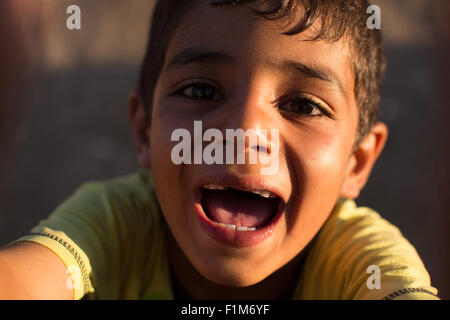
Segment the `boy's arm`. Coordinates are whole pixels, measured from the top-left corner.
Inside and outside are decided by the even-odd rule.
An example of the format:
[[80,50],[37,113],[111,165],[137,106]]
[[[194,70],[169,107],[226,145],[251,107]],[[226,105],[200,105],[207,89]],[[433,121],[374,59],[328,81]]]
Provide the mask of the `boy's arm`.
[[72,282],[65,266],[58,256],[46,247],[35,243],[27,242],[18,242],[0,250],[0,300],[6,300],[20,299],[22,300],[37,299],[41,300],[54,299],[73,299],[74,293],[66,283]]
[[[32,294],[39,293],[39,299],[45,299],[39,290],[44,287],[54,292],[54,297],[60,299],[65,297],[75,299],[118,299],[122,298],[137,299],[146,288],[153,274],[147,265],[148,254],[153,251],[154,239],[160,239],[160,233],[153,231],[158,230],[158,209],[145,174],[133,175],[101,182],[86,183],[57,208],[47,219],[43,220],[27,234],[8,245],[8,251],[0,251],[0,269],[6,269],[6,276],[0,275],[0,286],[9,286],[12,291],[21,293],[22,288],[30,288]],[[61,296],[65,285],[74,291]],[[6,291],[0,287],[0,298]],[[28,245],[27,250],[18,244]],[[20,287],[15,289],[15,283],[20,283]],[[26,279],[27,283],[23,283],[22,278]],[[46,292],[47,297],[52,292]]]

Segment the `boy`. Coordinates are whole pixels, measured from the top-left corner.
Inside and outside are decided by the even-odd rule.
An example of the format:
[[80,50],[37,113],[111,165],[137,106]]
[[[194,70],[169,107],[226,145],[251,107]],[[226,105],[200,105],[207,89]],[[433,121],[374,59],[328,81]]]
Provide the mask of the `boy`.
[[[431,286],[429,276],[416,251],[397,229],[368,208],[357,208],[354,201],[367,180],[371,170],[387,139],[387,127],[376,120],[384,61],[379,32],[366,27],[366,0],[345,1],[295,0],[259,1],[164,0],[157,3],[153,19],[149,45],[142,71],[138,92],[130,95],[129,114],[141,168],[152,170],[105,182],[86,184],[28,235],[11,244],[0,253],[1,295],[8,298],[168,299],[172,298],[221,299],[437,299],[437,290]],[[235,148],[227,133],[230,129],[256,133],[259,139],[248,138],[241,153],[249,157],[256,152],[277,162],[274,172],[263,174],[264,163],[238,162],[239,154],[228,157]],[[174,142],[187,132],[195,141],[184,148]],[[225,163],[219,161],[226,156],[220,147],[230,147]],[[198,122],[206,133],[198,132]],[[270,129],[270,137],[260,134]]]

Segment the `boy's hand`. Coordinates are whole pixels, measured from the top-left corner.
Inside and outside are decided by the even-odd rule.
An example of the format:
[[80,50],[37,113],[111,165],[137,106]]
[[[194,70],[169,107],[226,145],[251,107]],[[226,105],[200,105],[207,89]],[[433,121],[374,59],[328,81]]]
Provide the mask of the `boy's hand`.
[[22,300],[37,299],[42,300],[65,299],[73,299],[73,290],[66,285],[68,276],[65,266],[58,256],[44,246],[29,242],[20,242],[0,250],[0,300],[14,300],[18,299]]

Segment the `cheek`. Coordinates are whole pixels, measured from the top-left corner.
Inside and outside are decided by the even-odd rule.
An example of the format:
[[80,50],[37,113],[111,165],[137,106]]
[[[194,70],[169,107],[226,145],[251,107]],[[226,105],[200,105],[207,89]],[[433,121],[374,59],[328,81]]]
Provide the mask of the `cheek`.
[[291,213],[287,215],[287,230],[294,241],[294,247],[299,243],[307,244],[319,230],[331,212],[339,196],[346,165],[345,143],[334,134],[327,134],[322,132],[321,134],[300,134],[289,147],[287,159],[291,165],[289,169],[293,186],[289,209]]
[[[342,176],[348,160],[349,151],[351,148],[351,136],[349,130],[345,130],[330,126],[329,128],[323,128],[312,130],[297,131],[292,136],[296,138],[291,140],[291,151],[295,159],[291,162],[296,164],[297,175],[307,181],[303,182],[312,182],[318,179],[322,180],[328,176],[331,184],[337,176]],[[327,185],[326,181],[323,181]]]
[[[171,158],[172,149],[179,142],[175,141],[171,142],[171,137],[174,130],[178,128],[184,128],[177,121],[173,121],[171,117],[160,111],[162,109],[167,107],[160,104],[156,103],[156,110],[153,110],[150,137],[152,172],[156,194],[163,213],[179,212],[177,206],[183,202],[181,189],[182,181],[180,180],[183,167],[174,164]],[[170,217],[166,217],[170,221]]]
[[172,146],[171,135],[174,129],[168,127],[163,125],[158,119],[153,119],[150,137],[151,152],[153,168],[155,171],[160,167],[166,167],[171,165],[170,157]]
[[315,187],[319,190],[323,189],[323,191],[328,190],[333,186],[340,185],[345,170],[347,159],[347,154],[344,150],[342,144],[334,137],[330,136],[320,137],[320,141],[308,148],[309,152],[304,157],[305,161],[306,175],[309,180],[316,185]]
[[325,211],[333,206],[339,196],[342,183],[346,170],[350,146],[347,132],[335,133],[338,132],[334,130],[324,131],[319,132],[298,134],[295,142],[291,144],[290,149],[292,167],[291,170],[291,179],[298,198],[296,204],[302,208],[306,206],[316,208],[323,207]]
[[152,159],[152,167],[155,171],[163,169],[171,171],[179,169],[179,166],[175,166],[171,159],[171,154],[173,147],[179,143],[179,141],[171,141],[172,134],[175,130],[183,128],[189,130],[192,125],[185,116],[184,118],[179,115],[170,104],[164,103],[164,99],[160,99],[156,98],[154,101],[154,108],[152,114],[151,132],[150,132]]

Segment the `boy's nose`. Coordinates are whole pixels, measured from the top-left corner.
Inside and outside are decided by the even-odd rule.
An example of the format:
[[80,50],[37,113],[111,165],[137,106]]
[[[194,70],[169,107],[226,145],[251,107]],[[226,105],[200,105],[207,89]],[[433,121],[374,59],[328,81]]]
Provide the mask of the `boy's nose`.
[[258,130],[265,129],[269,130],[275,128],[277,120],[276,114],[276,110],[273,105],[273,95],[271,95],[269,89],[259,82],[246,89],[232,102],[229,103],[233,106],[229,106],[230,114],[227,122],[227,128],[241,129],[245,130],[250,129]]
[[274,129],[279,131],[277,111],[273,104],[274,97],[270,94],[270,90],[262,85],[263,84],[256,84],[247,88],[240,96],[230,103],[228,116],[225,125],[226,128],[235,130],[240,129],[246,132],[253,129],[258,134],[257,145],[249,145],[250,141],[246,141],[246,149],[251,148],[260,150],[266,150],[270,155],[273,143],[278,143],[278,141],[271,141],[271,133]]

